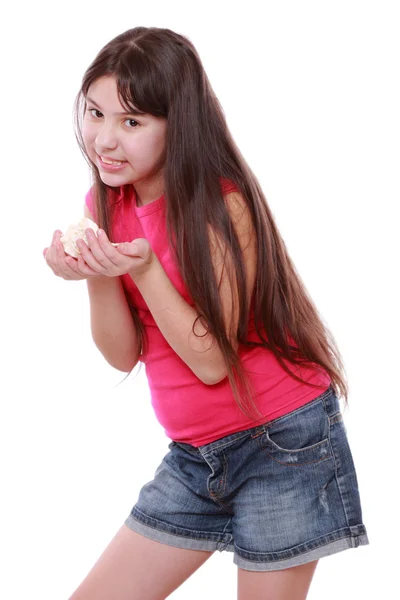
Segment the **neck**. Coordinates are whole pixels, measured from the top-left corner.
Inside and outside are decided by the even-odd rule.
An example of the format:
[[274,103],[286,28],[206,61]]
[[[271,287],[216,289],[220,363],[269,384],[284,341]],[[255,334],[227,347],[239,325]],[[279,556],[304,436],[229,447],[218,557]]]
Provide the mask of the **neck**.
[[164,184],[162,177],[156,177],[158,178],[151,181],[142,181],[134,184],[133,183],[136,195],[137,206],[143,206],[148,204],[159,198],[163,194]]

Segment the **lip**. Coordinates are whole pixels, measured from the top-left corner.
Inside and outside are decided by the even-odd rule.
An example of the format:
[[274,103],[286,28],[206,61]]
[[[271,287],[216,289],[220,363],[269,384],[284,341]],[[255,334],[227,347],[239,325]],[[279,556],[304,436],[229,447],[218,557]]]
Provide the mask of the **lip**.
[[122,160],[124,159],[120,159],[106,156],[107,155],[100,155],[97,153],[96,153],[99,158],[101,158],[101,156],[102,156],[107,159],[113,161],[119,161],[126,162]]
[[[128,162],[124,161],[121,165],[111,165],[106,163],[101,159],[100,155],[97,154],[98,158],[98,161],[103,171],[104,170],[110,172],[115,172],[119,171],[123,169],[127,166]],[[117,160],[115,159],[109,159],[112,160]]]

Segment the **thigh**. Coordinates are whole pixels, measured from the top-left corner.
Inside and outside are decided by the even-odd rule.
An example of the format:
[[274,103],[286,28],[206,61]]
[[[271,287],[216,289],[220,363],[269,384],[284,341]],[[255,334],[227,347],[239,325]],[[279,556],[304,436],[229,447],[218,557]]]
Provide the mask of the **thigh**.
[[69,600],[133,600],[164,600],[176,589],[214,553],[210,551],[192,550],[173,547],[145,537],[138,533],[131,530],[124,523],[81,584],[72,595]]
[[250,571],[238,568],[238,600],[281,600],[306,600],[310,585],[317,566],[318,560],[316,560],[308,563],[282,570],[265,572],[258,572]]

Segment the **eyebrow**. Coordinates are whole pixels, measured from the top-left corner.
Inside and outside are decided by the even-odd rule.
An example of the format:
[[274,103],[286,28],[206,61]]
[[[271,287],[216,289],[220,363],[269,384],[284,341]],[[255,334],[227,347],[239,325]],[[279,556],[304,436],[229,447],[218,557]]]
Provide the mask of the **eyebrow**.
[[[139,111],[137,108],[136,110],[132,110],[129,112],[118,112],[114,113],[115,117],[117,115],[128,115],[141,116],[146,114],[145,112]],[[101,109],[101,108],[94,100],[87,96],[86,100],[97,107],[100,111]]]

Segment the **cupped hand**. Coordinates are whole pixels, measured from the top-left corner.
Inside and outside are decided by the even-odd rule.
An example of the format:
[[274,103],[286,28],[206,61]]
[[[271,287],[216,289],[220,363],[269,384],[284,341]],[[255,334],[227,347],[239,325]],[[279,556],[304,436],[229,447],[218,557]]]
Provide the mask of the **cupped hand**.
[[54,232],[51,245],[43,250],[43,255],[48,265],[52,270],[55,275],[67,280],[80,280],[95,276],[99,278],[99,273],[95,272],[91,269],[87,268],[85,272],[82,271],[85,265],[82,259],[78,261],[65,253],[63,244],[61,243],[60,238],[63,233],[58,230]]
[[[68,279],[81,279],[96,276],[114,277],[126,274],[130,274],[133,278],[146,272],[150,267],[153,261],[154,254],[148,241],[144,238],[138,238],[129,243],[122,243],[115,247],[109,240],[105,232],[100,230],[95,234],[91,228],[85,230],[88,246],[83,239],[78,239],[76,243],[81,254],[76,259],[65,254],[62,244],[58,241],[61,246],[56,264],[59,272],[54,273]],[[64,255],[63,261],[61,257],[61,251]],[[49,249],[45,256],[47,262],[47,258]]]

